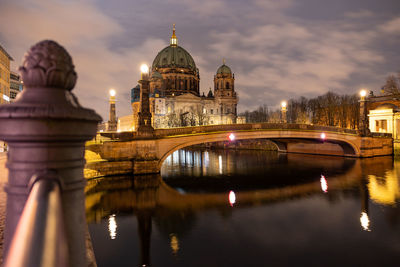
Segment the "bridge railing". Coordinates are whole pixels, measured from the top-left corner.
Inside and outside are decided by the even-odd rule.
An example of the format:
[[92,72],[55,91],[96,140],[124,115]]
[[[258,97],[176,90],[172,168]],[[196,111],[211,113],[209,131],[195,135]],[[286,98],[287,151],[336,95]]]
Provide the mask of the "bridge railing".
[[5,262],[5,267],[26,267],[35,266],[64,267],[68,266],[68,253],[63,215],[59,180],[52,177],[41,176],[32,178],[35,180],[24,208],[15,233],[12,240]]
[[229,131],[252,130],[282,130],[286,129],[291,130],[298,130],[319,131],[334,132],[352,134],[357,134],[357,130],[336,127],[305,124],[279,123],[255,123],[251,124],[236,124],[214,125],[198,126],[177,128],[163,129],[155,129],[155,136],[158,137],[180,135],[222,131]]

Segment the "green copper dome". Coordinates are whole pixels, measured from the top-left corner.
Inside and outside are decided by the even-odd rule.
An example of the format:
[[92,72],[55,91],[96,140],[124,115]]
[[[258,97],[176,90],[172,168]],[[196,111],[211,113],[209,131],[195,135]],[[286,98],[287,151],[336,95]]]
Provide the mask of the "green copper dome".
[[218,74],[232,74],[232,72],[230,68],[229,66],[228,68],[228,66],[224,64],[218,68],[217,73]]
[[196,66],[194,61],[191,55],[183,48],[177,45],[170,45],[159,52],[155,58],[152,65],[153,72],[159,68],[186,68],[196,72]]

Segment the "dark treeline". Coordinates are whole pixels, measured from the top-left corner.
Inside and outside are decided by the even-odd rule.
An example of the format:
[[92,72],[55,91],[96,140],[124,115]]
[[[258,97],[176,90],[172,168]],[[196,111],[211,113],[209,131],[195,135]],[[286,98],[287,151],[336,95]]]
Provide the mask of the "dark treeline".
[[[309,99],[305,97],[301,97],[298,99],[292,99],[287,102],[287,122],[292,123],[298,123],[313,124],[327,126],[334,126],[355,129],[358,127],[359,115],[359,98],[358,94],[350,95],[340,95],[330,92],[323,95]],[[270,111],[267,106],[264,105],[253,111],[246,111],[240,114],[240,115],[245,117],[247,123],[263,122],[270,122],[272,123],[281,121],[281,111],[279,110]]]

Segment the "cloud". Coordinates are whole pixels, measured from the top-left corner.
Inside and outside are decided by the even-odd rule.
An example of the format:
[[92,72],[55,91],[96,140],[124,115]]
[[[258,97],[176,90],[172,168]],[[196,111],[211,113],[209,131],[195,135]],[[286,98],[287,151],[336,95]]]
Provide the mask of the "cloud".
[[115,2],[87,0],[82,1],[46,0],[0,0],[0,41],[16,59],[15,66],[20,64],[20,59],[29,46],[43,39],[53,39],[63,45],[72,55],[79,77],[75,92],[83,104],[96,109],[106,119],[108,110],[107,93],[111,86],[117,90],[118,103],[117,108],[118,116],[131,113],[129,97],[130,91],[139,78],[138,66],[143,62],[151,63],[159,50],[168,45],[171,23],[177,23],[179,43],[191,54],[200,70],[201,80],[201,91],[208,92],[208,88],[213,86],[213,77],[224,57],[235,74],[236,88],[239,94],[239,109],[253,109],[266,102],[269,106],[277,106],[282,99],[303,96],[316,96],[335,89],[340,93],[355,93],[360,87],[379,88],[387,74],[397,70],[400,59],[397,50],[400,41],[400,19],[393,16],[394,8],[382,7],[379,12],[361,4],[356,9],[344,3],[339,7],[346,12],[331,12],[328,20],[321,16],[311,19],[309,13],[327,10],[322,2],[311,5],[308,1],[292,1],[257,0],[245,1],[234,0],[176,1],[139,0],[134,2],[128,0]]
[[400,32],[400,18],[395,18],[383,24],[379,27],[384,33],[397,35],[399,38]]
[[[110,44],[110,40],[124,34],[124,30],[117,21],[108,16],[91,1],[70,1],[54,0],[30,1],[26,0],[21,2],[9,1],[1,2],[0,7],[1,12],[0,21],[0,28],[1,36],[9,48],[11,54],[22,55],[30,46],[43,39],[53,39],[66,48],[71,55],[78,75],[78,82],[73,92],[77,95],[83,105],[95,109],[107,120],[107,100],[109,88],[114,87],[118,93],[117,100],[119,100],[118,113],[125,115],[131,113],[130,102],[130,89],[137,84],[140,63],[145,62],[151,63],[155,52],[168,44],[164,41],[152,38],[146,39],[135,48],[116,49]],[[17,57],[14,63],[14,68],[22,64],[22,60]],[[8,22],[14,20],[18,17],[18,23],[14,23],[12,28]]]

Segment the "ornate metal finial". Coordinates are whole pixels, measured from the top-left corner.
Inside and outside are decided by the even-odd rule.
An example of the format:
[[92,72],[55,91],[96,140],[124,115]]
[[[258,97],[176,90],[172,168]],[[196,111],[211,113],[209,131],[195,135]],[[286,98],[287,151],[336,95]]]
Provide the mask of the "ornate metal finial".
[[225,58],[223,58],[223,65],[225,65],[226,61],[225,62]]
[[173,24],[173,31],[170,41],[170,45],[173,46],[177,46],[177,37],[175,33],[175,24]]
[[22,67],[18,67],[25,85],[28,89],[34,87],[48,87],[64,89],[71,91],[74,87],[77,79],[77,75],[74,69],[71,56],[68,53],[64,48],[54,41],[49,40],[45,40],[33,45],[25,55]]

